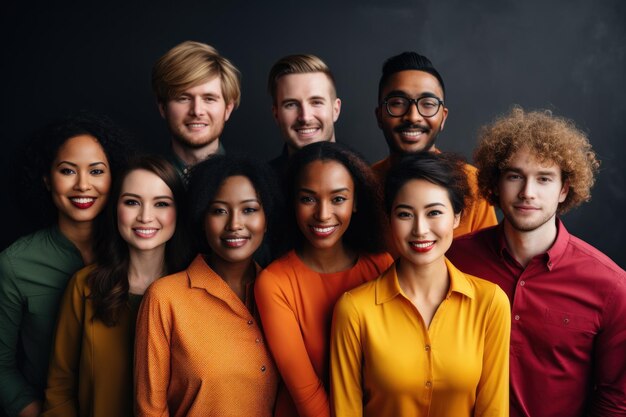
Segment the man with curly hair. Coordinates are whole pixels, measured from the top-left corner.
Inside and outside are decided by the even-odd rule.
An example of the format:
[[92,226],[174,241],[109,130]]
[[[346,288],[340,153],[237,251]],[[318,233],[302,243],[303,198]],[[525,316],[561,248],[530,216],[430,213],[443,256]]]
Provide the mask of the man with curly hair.
[[[428,58],[415,52],[405,52],[388,59],[384,62],[378,90],[378,105],[375,110],[378,125],[385,137],[390,153],[388,157],[371,166],[379,179],[383,184],[389,171],[404,155],[419,152],[439,152],[435,145],[438,135],[443,131],[448,114],[448,109],[444,104],[445,86],[442,77]],[[483,199],[475,197],[462,214],[460,223],[454,232],[454,237],[497,224],[494,208]],[[476,195],[476,168],[466,163],[465,169],[472,192]]]
[[589,199],[599,163],[585,134],[570,121],[545,111],[526,112],[517,107],[481,130],[480,142],[474,156],[478,169],[478,185],[482,196],[502,210],[505,218],[501,224],[456,239],[447,255],[462,271],[497,283],[509,296],[512,309],[510,364],[510,413],[511,417],[584,416],[626,416],[626,272],[598,250],[569,233],[558,216]]

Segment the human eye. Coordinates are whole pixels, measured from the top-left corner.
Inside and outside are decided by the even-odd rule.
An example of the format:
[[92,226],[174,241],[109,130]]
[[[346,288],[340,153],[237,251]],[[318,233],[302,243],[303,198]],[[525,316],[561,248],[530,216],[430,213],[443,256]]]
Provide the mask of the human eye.
[[179,103],[185,103],[189,101],[191,99],[187,96],[183,95],[175,98],[175,101]]
[[428,108],[431,109],[436,107],[440,104],[439,103],[435,98],[426,97],[420,100],[420,105],[424,107],[424,108]]
[[409,212],[405,210],[401,210],[396,212],[396,217],[400,219],[404,220],[412,218],[412,213]]
[[259,208],[255,207],[246,207],[242,210],[244,214],[253,214],[259,211]]
[[314,106],[319,107],[324,105],[325,104],[324,100],[318,99],[314,99],[316,100],[312,100],[311,104]]
[[348,200],[345,196],[336,196],[331,199],[332,203],[337,204],[341,204]]
[[224,208],[215,206],[215,207],[210,208],[209,213],[210,214],[216,216],[227,214],[227,210]]
[[432,210],[427,213],[429,217],[436,217],[441,215],[444,213],[441,210],[435,209],[433,210]]
[[393,108],[401,108],[406,107],[407,103],[408,102],[406,98],[402,97],[391,97],[386,100],[388,105],[389,106]]
[[76,173],[75,170],[74,170],[70,168],[64,167],[59,169],[59,173],[60,173],[63,175],[72,175]]
[[123,204],[127,206],[136,206],[140,205],[139,201],[135,199],[129,198],[123,200]]
[[172,205],[169,202],[165,201],[160,201],[155,203],[155,207],[159,207],[160,208],[165,207],[169,207]]
[[103,175],[105,172],[105,170],[101,168],[98,168],[90,170],[90,174],[96,176]]
[[283,106],[284,108],[289,110],[296,109],[298,106],[296,102],[285,102]]
[[204,99],[205,102],[209,103],[213,103],[217,101],[217,98],[213,96],[206,96]]
[[315,201],[316,200],[312,197],[311,196],[303,195],[298,198],[298,201],[302,204],[313,204]]
[[516,181],[521,179],[522,178],[521,175],[514,173],[510,173],[506,175],[506,179],[510,181]]
[[541,176],[543,177],[539,177],[538,180],[541,183],[550,183],[552,180],[552,178],[545,176]]

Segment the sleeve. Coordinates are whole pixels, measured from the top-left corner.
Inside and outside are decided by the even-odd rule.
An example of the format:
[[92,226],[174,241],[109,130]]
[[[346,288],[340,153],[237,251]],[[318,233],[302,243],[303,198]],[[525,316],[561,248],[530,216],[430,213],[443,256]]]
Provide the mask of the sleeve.
[[330,413],[327,394],[323,384],[317,375],[308,355],[297,318],[292,308],[289,297],[278,287],[276,277],[273,273],[265,270],[258,277],[255,286],[255,298],[268,344],[282,378],[294,402],[300,417],[328,417]]
[[134,362],[135,363],[134,384],[136,399],[135,415],[139,417],[148,416],[169,416],[167,397],[171,371],[170,364],[171,313],[170,304],[161,299],[159,291],[152,285],[146,292],[141,303],[137,319]]
[[486,320],[482,373],[478,384],[474,414],[477,417],[509,417],[509,353],[511,320],[510,315],[510,306],[507,296],[500,288],[496,286]]
[[79,282],[78,275],[74,275],[70,281],[62,299],[57,324],[53,345],[53,351],[49,366],[43,417],[72,417],[78,415],[78,385],[80,360],[84,321],[85,301],[84,290]]
[[618,283],[613,294],[607,301],[607,306],[603,315],[602,329],[598,334],[594,343],[593,365],[595,390],[588,415],[595,417],[609,417],[626,416],[626,319],[626,274],[622,273],[618,278]]
[[331,351],[330,355],[331,363],[330,369],[331,387],[331,416],[351,417],[362,416],[363,410],[362,365],[362,351],[360,325],[360,320],[349,293],[345,293],[340,299],[336,305],[333,316],[331,336]]
[[16,276],[9,257],[4,252],[0,254],[0,376],[0,401],[1,407],[8,416],[15,416],[30,403],[39,399],[36,389],[27,382],[18,367],[17,360],[17,347],[19,343],[18,339],[22,322],[22,314],[23,304],[22,297],[16,283]]

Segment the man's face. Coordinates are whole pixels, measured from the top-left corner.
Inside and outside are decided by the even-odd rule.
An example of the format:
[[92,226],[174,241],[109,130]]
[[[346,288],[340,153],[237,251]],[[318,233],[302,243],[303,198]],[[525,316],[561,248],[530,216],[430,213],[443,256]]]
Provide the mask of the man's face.
[[162,116],[166,121],[173,138],[184,146],[194,149],[200,149],[212,144],[217,148],[217,141],[223,130],[225,122],[228,120],[233,109],[233,103],[226,104],[221,87],[221,81],[218,76],[209,81],[187,89],[164,103],[159,103],[159,109]]
[[382,88],[379,105],[375,110],[378,124],[383,132],[391,153],[402,154],[433,150],[437,135],[443,129],[449,110],[442,105],[434,116],[426,118],[420,115],[415,104],[411,103],[405,116],[395,117],[388,114],[384,101],[390,97],[400,96],[412,99],[428,96],[433,96],[443,100],[443,92],[441,86],[436,78],[427,72],[416,70],[405,70],[393,74]]
[[334,122],[339,118],[341,102],[335,95],[330,81],[324,73],[317,72],[315,73],[290,74],[280,77],[277,82],[275,101],[272,108],[273,114],[287,144],[290,154],[306,145],[321,141],[335,141],[334,128]]
[[518,232],[529,232],[554,226],[554,219],[559,203],[564,201],[568,193],[569,185],[562,182],[561,168],[551,162],[539,163],[535,155],[526,148],[522,148],[515,153],[501,173],[498,185],[499,204],[504,215],[506,223],[514,230]]

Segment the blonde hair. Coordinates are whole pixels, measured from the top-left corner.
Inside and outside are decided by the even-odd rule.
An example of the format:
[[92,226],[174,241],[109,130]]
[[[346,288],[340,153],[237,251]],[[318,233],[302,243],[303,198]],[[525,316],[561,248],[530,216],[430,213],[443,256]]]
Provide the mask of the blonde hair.
[[233,103],[235,108],[239,107],[240,99],[240,72],[229,60],[219,55],[218,51],[210,45],[193,41],[185,41],[175,46],[157,60],[152,69],[152,88],[159,102],[164,103],[187,89],[198,85],[216,77],[220,78],[223,97],[227,104]]
[[274,102],[276,95],[277,83],[280,78],[285,75],[292,74],[315,73],[320,72],[326,75],[330,82],[331,86],[331,95],[336,97],[336,88],[334,78],[328,66],[317,56],[310,54],[298,54],[286,56],[278,60],[272,67],[269,73],[268,80],[268,91]]
[[510,112],[498,118],[492,123],[481,128],[479,135],[480,142],[474,153],[474,160],[478,170],[478,185],[481,195],[492,204],[498,205],[499,201],[496,192],[501,173],[515,153],[521,149],[528,149],[539,163],[553,163],[560,168],[563,183],[569,182],[569,190],[566,199],[558,205],[557,214],[562,214],[586,201],[590,200],[592,187],[600,164],[585,133],[578,129],[571,120],[554,115],[548,110],[525,112],[520,106],[515,106]]

